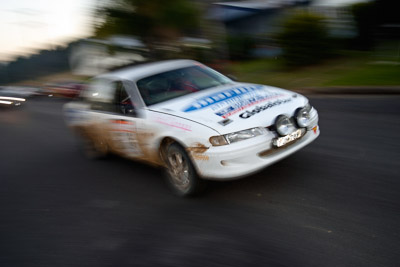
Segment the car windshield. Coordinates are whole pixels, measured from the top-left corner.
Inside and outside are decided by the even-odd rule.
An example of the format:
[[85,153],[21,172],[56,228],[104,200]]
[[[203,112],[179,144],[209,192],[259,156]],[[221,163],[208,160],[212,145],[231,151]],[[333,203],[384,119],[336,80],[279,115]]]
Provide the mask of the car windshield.
[[147,77],[142,79],[137,82],[137,86],[146,105],[152,105],[179,97],[188,94],[214,87],[230,83],[233,81],[212,69],[202,65],[197,65],[195,66],[187,67],[166,72]]

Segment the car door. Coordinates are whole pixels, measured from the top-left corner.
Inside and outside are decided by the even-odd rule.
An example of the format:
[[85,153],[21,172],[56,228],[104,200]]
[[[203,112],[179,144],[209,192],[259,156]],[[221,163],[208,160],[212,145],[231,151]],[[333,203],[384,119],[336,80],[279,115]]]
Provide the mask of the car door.
[[106,122],[110,147],[117,153],[130,158],[142,158],[144,155],[142,147],[139,141],[139,136],[143,130],[144,122],[143,124],[144,119],[139,116],[139,109],[140,105],[139,100],[132,91],[132,88],[129,88],[129,83],[116,80],[111,83],[113,90],[113,100],[111,104],[111,109],[109,114],[106,118]]

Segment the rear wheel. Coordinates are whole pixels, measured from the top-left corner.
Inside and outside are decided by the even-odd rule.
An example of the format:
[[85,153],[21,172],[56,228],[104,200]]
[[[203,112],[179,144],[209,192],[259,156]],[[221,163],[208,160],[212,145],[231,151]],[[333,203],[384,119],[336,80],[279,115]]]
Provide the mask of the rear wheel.
[[189,157],[183,147],[176,143],[173,143],[168,146],[166,153],[166,158],[167,168],[166,172],[167,176],[167,181],[169,185],[177,196],[189,196],[194,195],[200,192],[204,187],[205,181],[200,179],[197,174]]
[[96,141],[88,137],[82,135],[78,137],[79,141],[78,140],[80,149],[84,155],[86,157],[90,159],[103,159],[107,157],[108,155],[108,149],[107,145],[103,142],[99,141]]

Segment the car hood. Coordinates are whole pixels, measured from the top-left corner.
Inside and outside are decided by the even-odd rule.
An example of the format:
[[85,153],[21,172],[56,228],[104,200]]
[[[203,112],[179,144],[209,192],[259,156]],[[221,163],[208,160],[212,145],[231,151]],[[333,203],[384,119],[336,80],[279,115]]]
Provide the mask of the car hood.
[[281,114],[292,116],[297,108],[302,107],[309,101],[306,98],[296,93],[286,90],[270,86],[245,83],[234,83],[201,91],[183,96],[178,98],[147,107],[153,111],[165,113],[197,122],[206,125],[223,134],[255,127],[267,127],[273,124],[277,116]]

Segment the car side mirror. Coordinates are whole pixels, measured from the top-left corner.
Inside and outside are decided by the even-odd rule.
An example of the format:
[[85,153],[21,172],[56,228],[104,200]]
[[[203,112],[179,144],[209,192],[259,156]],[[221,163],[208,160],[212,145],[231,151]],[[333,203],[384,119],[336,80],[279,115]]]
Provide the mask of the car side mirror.
[[126,114],[130,116],[135,116],[135,118],[137,114],[135,109],[132,107],[133,108],[126,109]]
[[129,116],[136,116],[137,113],[136,112],[135,108],[130,104],[122,104],[121,107],[121,113],[122,113]]

